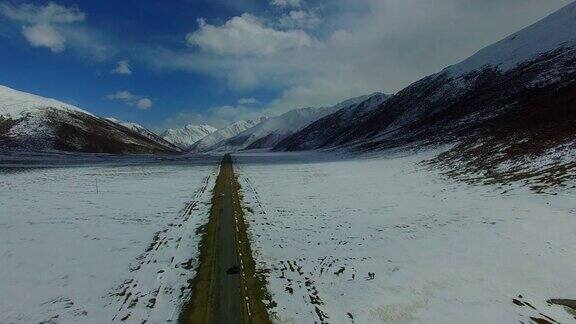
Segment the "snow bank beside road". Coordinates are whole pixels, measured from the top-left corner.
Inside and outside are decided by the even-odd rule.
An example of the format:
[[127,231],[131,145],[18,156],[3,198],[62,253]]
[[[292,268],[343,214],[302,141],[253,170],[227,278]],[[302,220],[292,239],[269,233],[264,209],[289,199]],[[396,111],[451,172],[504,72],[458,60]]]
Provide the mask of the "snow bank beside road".
[[53,320],[57,322],[107,323],[124,319],[129,323],[164,322],[170,318],[177,320],[180,303],[187,299],[182,296],[189,292],[187,280],[193,277],[200,237],[195,230],[207,220],[212,189],[217,169],[216,165],[140,165],[47,169],[5,169],[0,172],[0,309],[0,323],[29,323]]
[[[530,317],[542,318],[546,315],[561,323],[573,321],[573,316],[560,307],[547,305],[546,300],[552,298],[575,298],[576,284],[571,278],[576,267],[576,253],[573,248],[576,243],[576,197],[574,190],[562,192],[555,196],[534,194],[528,189],[518,188],[503,195],[497,187],[475,186],[450,181],[433,171],[423,169],[417,163],[432,156],[422,154],[408,157],[316,163],[294,163],[294,154],[288,164],[276,155],[267,160],[259,155],[257,164],[249,155],[238,156],[238,166],[255,257],[260,267],[268,269],[269,289],[278,305],[274,310],[280,322],[297,323],[321,322],[340,323],[368,323],[379,322],[402,323],[487,323],[530,322]],[[368,281],[368,272],[375,272],[375,279]]]

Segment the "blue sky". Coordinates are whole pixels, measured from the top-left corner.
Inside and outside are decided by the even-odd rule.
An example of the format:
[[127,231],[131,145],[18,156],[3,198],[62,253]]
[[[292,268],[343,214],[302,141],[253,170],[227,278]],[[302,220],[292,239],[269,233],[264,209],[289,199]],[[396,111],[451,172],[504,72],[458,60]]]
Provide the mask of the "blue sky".
[[439,0],[434,2],[419,0],[292,0],[82,1],[58,0],[52,1],[0,1],[0,84],[75,104],[98,115],[137,122],[157,130],[192,123],[207,123],[220,127],[236,120],[281,113],[293,108],[334,104],[349,97],[377,91],[394,92],[414,81],[472,54],[477,50],[531,23],[571,1],[567,0],[513,0],[503,1]]
[[[71,49],[69,43],[62,52],[53,52],[49,47],[32,47],[21,33],[22,23],[1,20],[2,27],[0,66],[0,83],[21,90],[52,97],[78,105],[103,116],[114,116],[120,119],[133,120],[151,126],[155,125],[182,110],[196,110],[201,111],[207,107],[224,106],[236,102],[245,95],[266,98],[274,94],[268,91],[260,92],[254,89],[243,93],[228,92],[219,85],[220,81],[202,74],[189,71],[170,70],[164,71],[148,67],[134,58],[137,54],[121,47],[155,45],[188,50],[183,36],[198,26],[194,17],[205,17],[214,20],[243,13],[233,6],[217,5],[217,1],[194,1],[182,2],[176,7],[162,5],[160,1],[123,1],[121,6],[102,1],[57,1],[58,5],[65,7],[76,7],[86,14],[84,22],[75,25],[89,26],[91,32],[97,33],[97,41],[114,48],[105,51],[101,57],[95,57],[90,49]],[[154,105],[145,111],[130,106],[121,101],[108,100],[106,96],[118,91],[128,91],[136,95],[150,98]],[[120,60],[128,60],[132,74],[127,75],[109,73]],[[48,2],[28,2],[41,7]],[[16,7],[21,3],[12,2]]]

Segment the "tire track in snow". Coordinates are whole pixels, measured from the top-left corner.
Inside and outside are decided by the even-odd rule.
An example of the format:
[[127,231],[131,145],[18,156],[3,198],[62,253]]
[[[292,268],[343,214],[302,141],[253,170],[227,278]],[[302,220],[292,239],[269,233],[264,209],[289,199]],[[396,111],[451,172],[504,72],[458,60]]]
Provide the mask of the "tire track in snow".
[[191,255],[190,251],[197,250],[192,247],[199,239],[198,233],[209,208],[210,194],[208,188],[214,181],[214,174],[206,176],[201,187],[195,191],[190,201],[186,202],[184,207],[175,219],[163,229],[155,233],[152,241],[144,253],[139,256],[130,268],[131,276],[123,281],[111,294],[118,304],[116,313],[112,319],[113,322],[135,322],[142,323],[148,321],[176,321],[181,304],[190,291],[190,284],[194,274],[194,270],[198,261],[196,256]]

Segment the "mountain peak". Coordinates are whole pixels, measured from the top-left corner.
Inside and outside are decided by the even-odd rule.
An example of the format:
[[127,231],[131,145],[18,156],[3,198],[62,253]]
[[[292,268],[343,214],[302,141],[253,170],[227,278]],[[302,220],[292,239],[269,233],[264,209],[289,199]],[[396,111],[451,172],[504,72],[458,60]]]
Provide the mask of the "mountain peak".
[[209,149],[216,144],[233,137],[248,129],[253,127],[258,124],[263,120],[262,118],[255,120],[240,120],[233,123],[210,134],[190,147],[195,151],[205,151]]
[[183,127],[184,128],[168,129],[162,133],[161,137],[173,144],[183,148],[186,148],[194,144],[208,135],[216,131],[217,129],[211,126],[205,124],[201,125],[194,125],[190,124]]
[[500,41],[482,49],[470,57],[459,63],[444,69],[455,76],[460,76],[472,71],[480,69],[487,66],[498,68],[502,73],[517,66],[521,63],[527,61],[547,52],[564,47],[573,47],[576,43],[576,1],[553,13],[541,20],[505,38]]
[[77,107],[51,98],[46,98],[36,95],[17,90],[1,85],[0,86],[0,116],[13,119],[20,118],[24,115],[39,109],[51,108],[55,109],[79,112],[93,116],[92,114]]

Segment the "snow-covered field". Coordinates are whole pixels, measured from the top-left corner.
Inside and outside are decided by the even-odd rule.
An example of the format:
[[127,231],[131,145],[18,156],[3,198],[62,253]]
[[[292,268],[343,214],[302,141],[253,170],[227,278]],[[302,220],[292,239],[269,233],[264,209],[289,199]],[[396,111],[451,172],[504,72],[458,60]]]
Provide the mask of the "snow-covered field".
[[99,323],[120,322],[123,318],[126,323],[163,323],[170,319],[177,320],[179,307],[188,288],[188,280],[193,277],[200,237],[195,230],[207,220],[212,189],[218,168],[216,164],[198,164],[184,162],[167,165],[153,164],[34,169],[0,169],[0,323],[36,323],[45,321],[63,323]]
[[[505,189],[494,186],[474,186],[451,180],[417,163],[432,156],[432,153],[372,159],[312,162],[310,156],[288,155],[241,155],[236,158],[255,257],[261,268],[272,269],[268,274],[269,289],[278,305],[274,310],[279,323],[376,323],[528,323],[532,320],[552,318],[561,323],[574,322],[574,316],[560,306],[548,305],[546,301],[551,298],[576,298],[576,281],[573,276],[576,265],[576,190],[561,189],[556,195],[536,194],[522,187]],[[374,279],[369,279],[368,272],[375,273]]]

